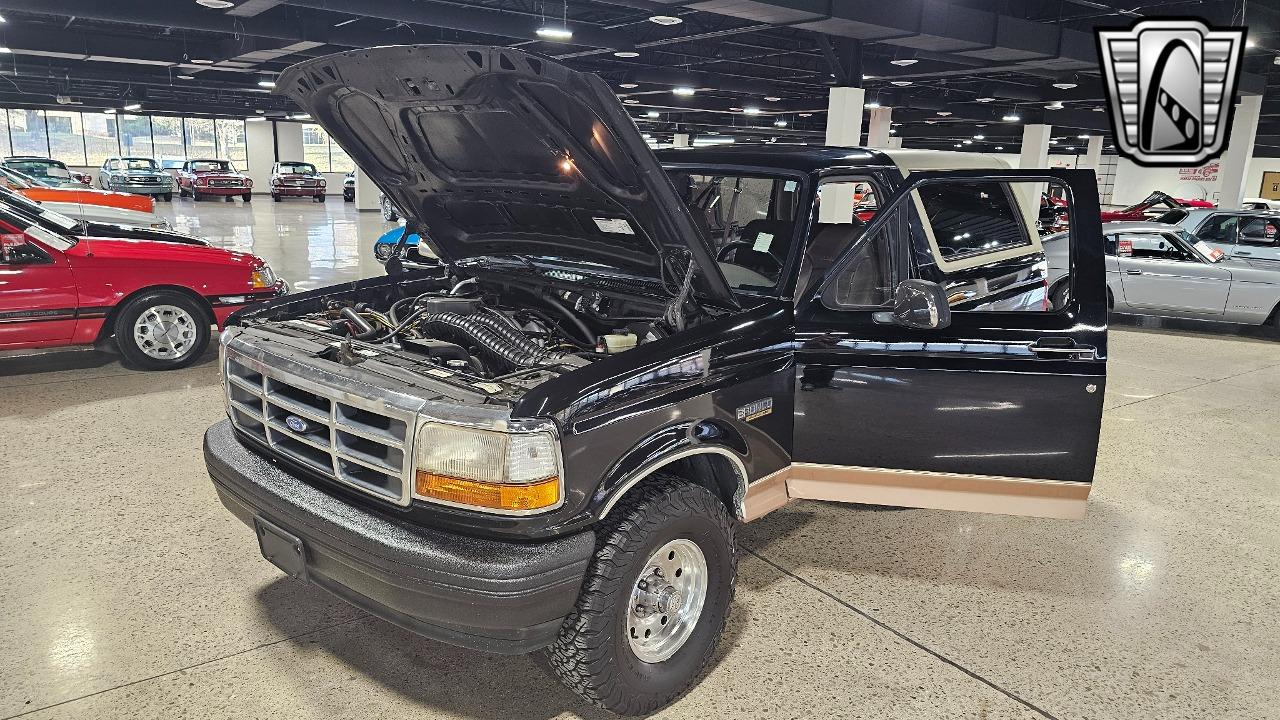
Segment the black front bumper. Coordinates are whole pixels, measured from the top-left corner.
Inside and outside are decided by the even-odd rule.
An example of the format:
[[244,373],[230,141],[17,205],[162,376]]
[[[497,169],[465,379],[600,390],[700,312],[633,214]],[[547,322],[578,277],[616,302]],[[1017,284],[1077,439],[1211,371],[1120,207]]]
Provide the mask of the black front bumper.
[[271,460],[247,448],[237,438],[229,421],[224,420],[206,431],[204,449],[208,469],[222,504],[249,526],[256,516],[300,538],[305,549],[306,579],[362,609],[419,634],[456,645],[498,653],[524,653],[550,644],[575,602],[594,548],[594,534],[590,531],[547,541],[520,543],[472,537],[416,526],[357,506],[317,489]]

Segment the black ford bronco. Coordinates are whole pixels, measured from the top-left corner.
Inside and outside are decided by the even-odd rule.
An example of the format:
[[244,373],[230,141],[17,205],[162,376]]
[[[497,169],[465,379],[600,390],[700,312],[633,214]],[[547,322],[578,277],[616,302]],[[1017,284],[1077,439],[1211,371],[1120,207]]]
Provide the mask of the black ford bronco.
[[[330,132],[400,209],[427,246],[420,263],[388,262],[388,276],[291,295],[234,315],[219,343],[228,417],[207,431],[204,454],[222,503],[255,531],[263,555],[285,572],[421,635],[484,651],[537,654],[544,666],[584,699],[619,713],[640,715],[664,706],[690,687],[713,654],[735,592],[735,528],[798,498],[1072,518],[1082,516],[1093,476],[1105,378],[1107,308],[1096,183],[1090,171],[1011,170],[977,155],[791,146],[651,150],[606,83],[543,58],[504,47],[414,46],[354,51],[308,61],[283,73],[277,85]],[[1051,284],[1035,223],[1043,191],[1069,200],[1070,273]]]

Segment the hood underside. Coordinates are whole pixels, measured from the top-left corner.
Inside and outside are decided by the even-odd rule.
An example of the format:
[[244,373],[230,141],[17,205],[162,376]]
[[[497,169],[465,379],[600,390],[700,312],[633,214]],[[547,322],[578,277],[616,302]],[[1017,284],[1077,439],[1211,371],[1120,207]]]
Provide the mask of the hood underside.
[[612,91],[597,76],[575,72],[548,59],[506,48],[448,45],[382,47],[336,54],[297,64],[280,75],[276,90],[294,100],[331,134],[406,216],[420,226],[433,250],[445,260],[500,254],[541,255],[596,262],[678,282],[661,256],[673,250],[688,253],[699,270],[696,285],[706,294],[732,303],[728,287],[707,245],[661,167]]

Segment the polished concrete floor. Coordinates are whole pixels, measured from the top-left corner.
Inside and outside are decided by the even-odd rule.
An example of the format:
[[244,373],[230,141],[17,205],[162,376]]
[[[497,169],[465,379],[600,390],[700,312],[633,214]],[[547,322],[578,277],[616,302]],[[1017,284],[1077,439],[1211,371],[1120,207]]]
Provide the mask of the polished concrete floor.
[[[740,590],[717,664],[693,692],[662,713],[664,718],[1160,718],[1274,719],[1280,712],[1280,449],[1280,342],[1236,335],[1120,327],[1113,330],[1101,453],[1087,520],[1064,521],[797,502],[743,529]],[[499,718],[521,720],[606,716],[583,705],[524,658],[484,655],[421,639],[283,576],[259,556],[253,534],[221,508],[203,469],[200,434],[223,415],[213,354],[183,372],[148,374],[123,370],[111,355],[88,352],[0,362],[0,666],[0,718]],[[272,204],[230,205],[175,203],[178,220],[220,243],[263,254],[298,288],[378,272],[366,258],[371,239],[389,224],[337,202]]]

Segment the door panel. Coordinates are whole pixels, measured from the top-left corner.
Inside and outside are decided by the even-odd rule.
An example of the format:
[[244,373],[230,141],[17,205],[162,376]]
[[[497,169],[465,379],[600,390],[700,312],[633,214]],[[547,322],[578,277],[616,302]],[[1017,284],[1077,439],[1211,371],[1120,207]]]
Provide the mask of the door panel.
[[[50,260],[45,264],[8,264],[0,261],[0,349],[11,349],[69,344],[76,323],[77,293],[72,271],[65,257],[60,252],[36,245]],[[0,237],[1,242],[14,236]]]
[[1128,257],[1119,259],[1121,283],[1126,304],[1133,308],[1182,312],[1200,315],[1223,315],[1231,283],[1231,274],[1227,269],[1198,262],[1161,259]]
[[[919,201],[906,208],[911,234],[896,241],[910,244],[914,262],[896,269],[896,283],[909,277],[944,277],[952,310],[950,326],[917,330],[886,322],[884,311],[834,310],[823,304],[820,293],[797,308],[795,460],[787,486],[792,496],[1059,517],[1079,516],[1093,476],[1104,392],[1107,312],[1102,238],[1094,177],[1087,171],[968,171],[910,175],[913,184],[932,182],[988,183],[1056,182],[1069,189],[1071,293],[1061,311],[1042,310],[1042,302],[1018,302],[1017,297],[1044,296],[1039,281],[1008,270],[1010,260],[995,262],[989,278],[1008,271],[1013,295],[975,306],[971,288],[985,284],[971,280],[985,271],[976,263],[942,276],[920,253]],[[862,237],[868,239],[889,223],[905,195],[901,192],[884,205]],[[1038,237],[1025,255],[1011,264],[1024,269],[1042,257]],[[974,232],[992,233],[991,217],[977,218]],[[934,213],[934,236],[938,236],[943,213]],[[831,284],[842,267],[839,262],[824,284]],[[948,230],[949,238],[969,237]],[[857,243],[845,258],[856,257]]]

